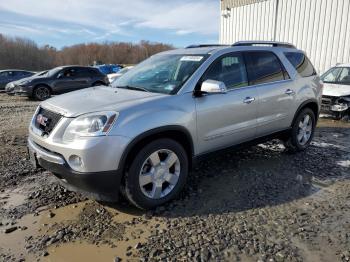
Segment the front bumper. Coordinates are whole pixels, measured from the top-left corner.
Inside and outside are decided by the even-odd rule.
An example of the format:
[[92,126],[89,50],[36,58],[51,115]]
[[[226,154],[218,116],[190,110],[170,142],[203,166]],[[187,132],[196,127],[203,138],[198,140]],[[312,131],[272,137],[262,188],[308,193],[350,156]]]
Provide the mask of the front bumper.
[[321,113],[329,114],[346,112],[349,108],[350,103],[348,102],[343,101],[339,100],[342,98],[338,97],[323,96],[322,98],[321,109]]
[[70,190],[80,192],[95,199],[106,201],[117,201],[122,177],[122,172],[119,170],[96,172],[79,172],[72,169],[61,155],[50,151],[40,146],[29,138],[28,141],[28,149],[31,161],[35,166],[43,168],[53,173],[59,180],[61,184]]
[[31,96],[32,92],[32,88],[31,87],[15,85],[11,85],[13,86],[6,86],[5,90],[7,94],[12,95],[27,96]]

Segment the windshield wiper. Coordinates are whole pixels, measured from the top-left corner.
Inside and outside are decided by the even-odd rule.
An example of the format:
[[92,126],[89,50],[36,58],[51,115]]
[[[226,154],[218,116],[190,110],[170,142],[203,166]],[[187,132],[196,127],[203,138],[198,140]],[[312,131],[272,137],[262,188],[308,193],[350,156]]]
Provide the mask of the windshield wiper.
[[150,91],[146,89],[141,87],[129,86],[117,86],[117,88],[122,88],[124,89],[135,90],[147,92],[151,92]]

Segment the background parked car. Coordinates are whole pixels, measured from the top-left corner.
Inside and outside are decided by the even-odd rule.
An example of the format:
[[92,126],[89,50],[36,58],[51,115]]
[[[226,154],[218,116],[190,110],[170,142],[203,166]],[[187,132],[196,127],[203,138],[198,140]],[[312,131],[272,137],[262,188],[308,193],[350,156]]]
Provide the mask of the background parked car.
[[110,83],[111,82],[112,82],[115,76],[123,67],[119,65],[115,64],[102,64],[104,65],[100,65],[94,66],[97,68],[104,74],[108,77]]
[[337,118],[337,119],[348,118],[350,113],[350,64],[338,64],[338,65],[328,70],[321,78],[324,83],[324,86],[322,100],[322,112],[325,113],[331,114]]
[[85,88],[93,86],[102,85],[108,85],[109,83],[108,78],[102,73],[97,69],[92,67],[76,66],[64,66],[62,67],[57,67],[50,70],[45,74],[30,78],[16,85],[15,86],[13,92],[16,94],[24,95],[39,100],[44,100],[48,98],[53,94],[60,94]]
[[128,66],[126,67],[125,67],[116,73],[111,75],[109,75],[109,79],[110,83],[111,83],[117,79],[121,76],[126,73],[135,66]]
[[20,85],[21,83],[26,81],[29,80],[34,77],[41,76],[47,73],[48,72],[47,70],[45,71],[37,72],[37,73],[31,76],[15,81],[8,83],[5,87],[5,92],[6,90],[7,94],[12,95],[14,94],[14,89],[16,85]]
[[1,70],[0,73],[0,90],[4,90],[6,85],[10,82],[25,78],[33,75],[35,73],[33,72],[22,70]]

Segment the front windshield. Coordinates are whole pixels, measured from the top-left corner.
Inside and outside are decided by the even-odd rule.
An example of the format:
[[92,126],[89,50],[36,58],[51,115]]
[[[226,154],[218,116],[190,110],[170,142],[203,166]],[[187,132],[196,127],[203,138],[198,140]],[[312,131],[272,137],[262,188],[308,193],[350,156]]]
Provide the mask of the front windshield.
[[196,55],[163,54],[159,55],[156,55],[146,60],[122,76],[113,83],[112,87],[126,88],[166,94],[175,94],[206,59],[206,55]]
[[42,76],[46,74],[47,74],[48,71],[40,71],[42,72],[38,72],[32,76]]
[[62,67],[57,67],[52,69],[48,71],[47,71],[46,75],[47,77],[51,77],[53,76],[57,73],[62,70]]
[[325,83],[339,84],[350,85],[350,67],[336,67],[331,69],[327,72],[321,77],[322,81]]

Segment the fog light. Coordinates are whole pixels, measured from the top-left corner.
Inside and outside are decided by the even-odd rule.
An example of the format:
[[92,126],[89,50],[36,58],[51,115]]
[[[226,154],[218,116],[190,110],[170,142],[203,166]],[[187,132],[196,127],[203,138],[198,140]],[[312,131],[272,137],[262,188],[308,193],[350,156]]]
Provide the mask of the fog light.
[[348,105],[346,104],[336,104],[338,105],[333,105],[331,108],[332,111],[344,111],[348,109]]
[[82,160],[79,156],[75,155],[71,155],[69,158],[69,162],[73,169],[78,169],[78,170],[82,169],[83,165],[83,161]]

